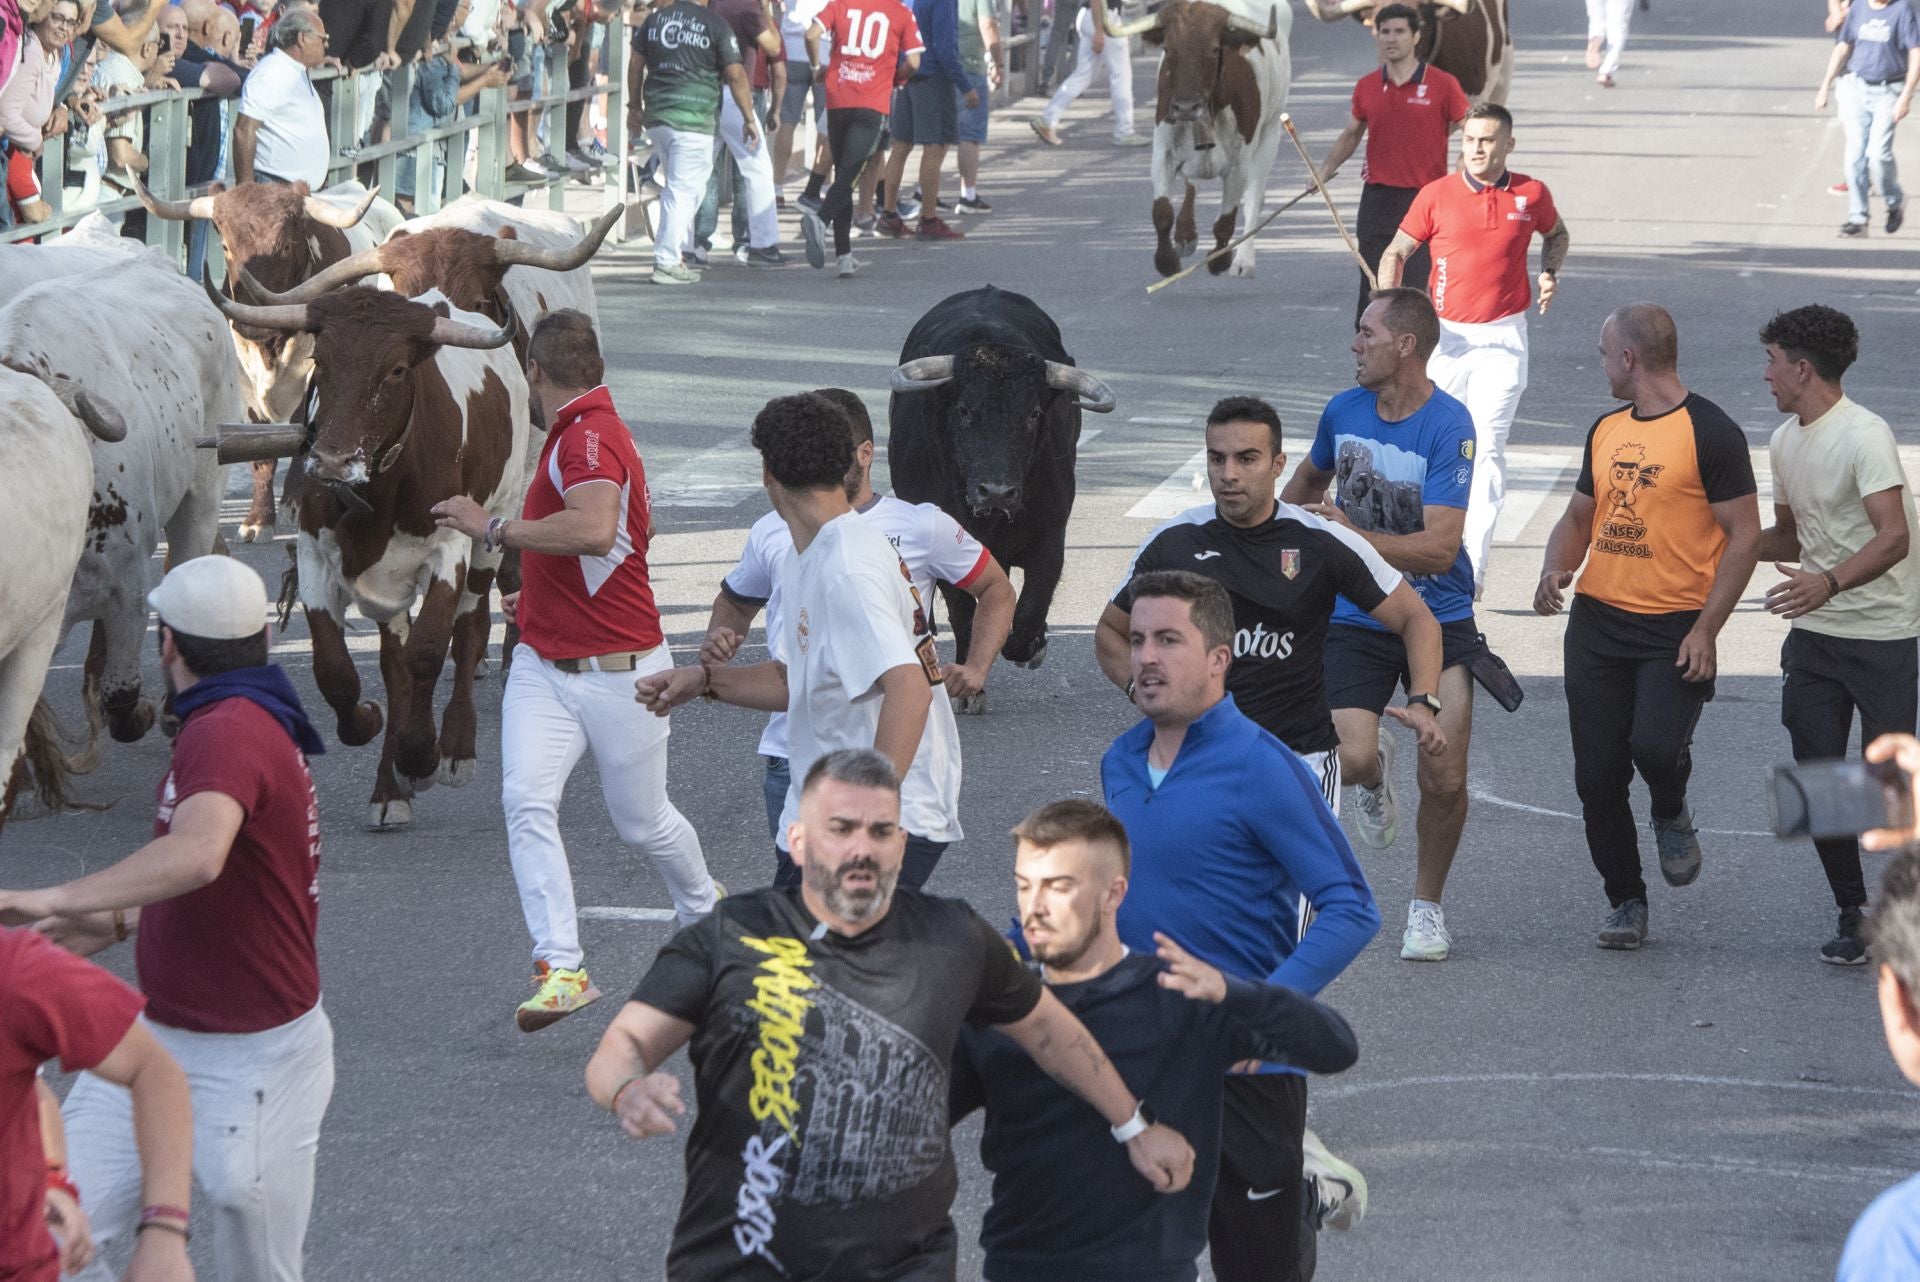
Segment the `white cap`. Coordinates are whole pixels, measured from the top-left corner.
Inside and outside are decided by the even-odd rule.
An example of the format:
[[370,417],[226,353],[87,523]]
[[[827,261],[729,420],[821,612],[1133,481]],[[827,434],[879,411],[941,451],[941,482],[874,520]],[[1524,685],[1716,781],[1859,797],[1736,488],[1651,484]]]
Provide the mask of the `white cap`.
[[167,626],[182,634],[213,640],[236,640],[255,636],[265,628],[268,600],[264,582],[254,570],[227,555],[205,555],[175,566],[146,600]]

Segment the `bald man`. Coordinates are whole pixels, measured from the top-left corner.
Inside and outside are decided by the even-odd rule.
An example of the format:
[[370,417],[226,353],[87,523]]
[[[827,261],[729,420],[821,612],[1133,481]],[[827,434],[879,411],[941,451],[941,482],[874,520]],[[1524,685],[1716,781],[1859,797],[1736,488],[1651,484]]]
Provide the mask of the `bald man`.
[[1629,794],[1637,770],[1651,794],[1652,828],[1663,878],[1673,887],[1689,885],[1699,874],[1702,856],[1686,794],[1692,736],[1702,708],[1713,696],[1717,637],[1754,570],[1760,530],[1756,490],[1745,434],[1718,406],[1687,389],[1678,375],[1678,334],[1671,315],[1657,305],[1641,303],[1617,309],[1600,328],[1600,358],[1613,397],[1629,403],[1604,413],[1590,429],[1574,496],[1549,538],[1534,602],[1538,614],[1554,615],[1580,572],[1564,642],[1564,676],[1575,769],[1590,855],[1603,880],[1610,907],[1596,942],[1604,949],[1636,950],[1648,935],[1648,906]]

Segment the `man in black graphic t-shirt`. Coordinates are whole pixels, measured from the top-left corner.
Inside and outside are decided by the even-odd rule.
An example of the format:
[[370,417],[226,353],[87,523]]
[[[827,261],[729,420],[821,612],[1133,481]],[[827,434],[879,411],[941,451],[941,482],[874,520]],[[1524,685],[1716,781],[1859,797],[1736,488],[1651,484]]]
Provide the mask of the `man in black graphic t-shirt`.
[[[1338,739],[1325,694],[1321,653],[1337,596],[1343,595],[1403,638],[1416,690],[1436,689],[1441,663],[1441,631],[1417,593],[1367,542],[1347,529],[1274,497],[1285,463],[1280,416],[1264,400],[1241,396],[1220,400],[1209,414],[1206,430],[1208,477],[1215,503],[1190,509],[1157,529],[1139,548],[1125,583],[1105,609],[1096,636],[1096,653],[1103,670],[1123,690],[1129,683],[1129,628],[1132,578],[1152,570],[1188,570],[1213,579],[1226,588],[1234,606],[1236,635],[1227,688],[1244,714],[1300,754],[1319,777],[1336,815],[1340,793]],[[1413,727],[1423,748],[1435,752],[1445,744],[1430,709],[1387,710]]]
[[946,1131],[950,1060],[962,1024],[997,1027],[1102,1115],[1138,1173],[1160,1192],[1178,1193],[1192,1176],[1193,1150],[1177,1132],[1153,1122],[1079,1021],[1019,963],[1008,944],[962,902],[895,889],[904,853],[897,778],[887,759],[868,749],[848,749],[821,756],[803,783],[799,820],[787,834],[803,886],[733,896],[668,942],[601,1043],[587,1069],[588,1092],[636,1138],[669,1133],[682,1112],[678,1079],[658,1069],[681,1045],[689,1045],[699,1109],[686,1149],[686,1190],[665,1269],[668,1279],[750,1278],[951,1280],[955,1273],[955,1234],[948,1214],[957,1183]]

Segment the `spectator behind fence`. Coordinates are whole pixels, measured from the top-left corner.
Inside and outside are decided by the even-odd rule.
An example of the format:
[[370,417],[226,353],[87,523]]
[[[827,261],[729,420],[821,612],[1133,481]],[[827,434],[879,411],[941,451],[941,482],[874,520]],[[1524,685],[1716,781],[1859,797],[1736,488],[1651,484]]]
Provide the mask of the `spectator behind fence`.
[[51,207],[42,199],[36,166],[46,140],[66,132],[67,112],[54,106],[55,84],[59,76],[60,50],[80,24],[79,0],[57,0],[33,26],[25,42],[22,61],[0,92],[0,134],[7,142],[6,191],[13,214],[24,223],[40,222],[51,216]]
[[[415,68],[409,106],[408,133],[415,135],[454,121],[461,107],[486,89],[510,84],[511,72],[504,62],[482,63],[457,60],[449,49],[437,45],[429,58]],[[404,153],[396,158],[396,193],[404,213],[412,216],[417,198],[414,154]],[[432,145],[431,189],[444,194],[448,139],[440,139]],[[460,26],[471,8],[471,0],[458,0],[451,26]]]
[[313,191],[325,186],[331,150],[325,113],[309,73],[327,57],[328,29],[316,10],[300,9],[286,13],[275,25],[270,40],[273,50],[247,77],[240,98],[233,136],[233,168],[237,182],[306,182]]

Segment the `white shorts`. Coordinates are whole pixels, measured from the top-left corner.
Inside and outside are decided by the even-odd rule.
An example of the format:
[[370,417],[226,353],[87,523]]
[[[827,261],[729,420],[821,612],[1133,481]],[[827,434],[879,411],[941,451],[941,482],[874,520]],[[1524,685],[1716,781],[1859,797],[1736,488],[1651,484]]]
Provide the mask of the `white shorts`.
[[1338,748],[1320,752],[1297,754],[1320,784],[1323,796],[1337,821],[1340,812],[1341,772]]

